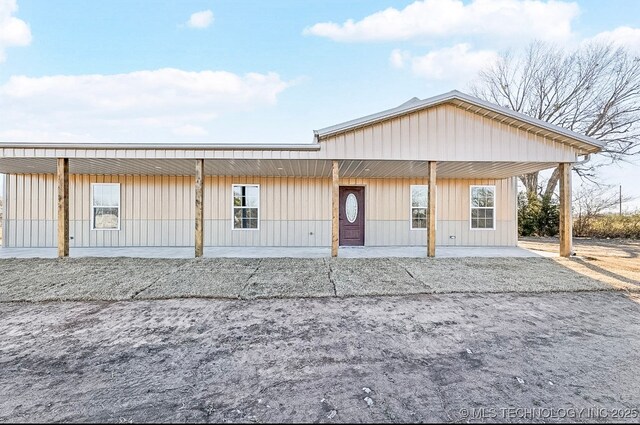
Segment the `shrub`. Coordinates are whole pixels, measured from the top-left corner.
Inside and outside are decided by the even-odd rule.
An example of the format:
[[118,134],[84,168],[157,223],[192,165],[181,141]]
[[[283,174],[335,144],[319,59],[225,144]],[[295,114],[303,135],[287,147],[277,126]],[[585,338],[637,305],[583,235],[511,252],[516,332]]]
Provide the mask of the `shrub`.
[[574,218],[574,236],[600,238],[615,238],[640,239],[640,213],[622,215],[616,214],[602,214],[597,216],[585,217],[578,216]]
[[518,197],[518,231],[520,236],[554,236],[558,234],[559,224],[559,214],[558,203],[550,197],[540,197],[532,193],[519,192]]

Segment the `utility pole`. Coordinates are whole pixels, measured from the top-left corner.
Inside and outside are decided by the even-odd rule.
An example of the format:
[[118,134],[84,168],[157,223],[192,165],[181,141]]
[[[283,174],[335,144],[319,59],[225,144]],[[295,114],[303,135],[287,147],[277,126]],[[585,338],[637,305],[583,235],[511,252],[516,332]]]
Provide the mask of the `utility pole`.
[[619,188],[619,215],[622,216],[622,185],[620,185]]

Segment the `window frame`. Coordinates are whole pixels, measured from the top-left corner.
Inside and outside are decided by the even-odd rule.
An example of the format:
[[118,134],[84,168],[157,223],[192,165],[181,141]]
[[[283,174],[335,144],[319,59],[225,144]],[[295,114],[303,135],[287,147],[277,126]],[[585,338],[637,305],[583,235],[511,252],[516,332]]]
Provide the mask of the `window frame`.
[[[90,215],[91,231],[121,231],[121,212],[122,210],[121,205],[122,201],[121,184],[119,183],[91,183],[90,188]],[[118,189],[118,206],[94,206],[94,188],[97,186],[116,186]],[[116,228],[95,228],[95,208],[118,208],[118,219]]]
[[[260,225],[261,195],[260,184],[236,183],[231,184],[231,227],[232,231],[255,231],[260,230]],[[257,205],[257,228],[235,228],[235,208],[255,208],[253,207],[236,207],[234,204],[234,188],[237,186],[252,186],[258,188]]]
[[[429,200],[429,184],[411,184],[409,194],[409,216],[410,230],[416,230],[421,231],[428,230],[428,220],[425,228],[417,228],[413,226],[413,217],[412,213],[414,208],[423,208],[421,207],[413,207],[412,203],[412,199],[413,187],[424,186],[427,190],[427,207],[426,205],[427,213],[428,218]],[[437,221],[437,185],[435,186],[436,192],[436,223]]]
[[[497,207],[497,196],[496,185],[469,185],[469,229],[473,231],[495,231],[497,219],[496,215]],[[472,212],[474,208],[479,209],[493,209],[493,227],[489,228],[473,228],[473,217]],[[472,199],[473,199],[473,188],[491,188],[493,191],[493,207],[474,207]]]

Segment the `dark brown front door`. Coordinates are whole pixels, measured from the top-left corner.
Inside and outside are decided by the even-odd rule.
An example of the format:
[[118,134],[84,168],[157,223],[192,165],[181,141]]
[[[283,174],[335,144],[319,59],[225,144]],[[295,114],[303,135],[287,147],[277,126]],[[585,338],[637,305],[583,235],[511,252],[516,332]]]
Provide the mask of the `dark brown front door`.
[[342,246],[364,246],[365,215],[364,192],[364,187],[340,186],[339,231],[339,244]]

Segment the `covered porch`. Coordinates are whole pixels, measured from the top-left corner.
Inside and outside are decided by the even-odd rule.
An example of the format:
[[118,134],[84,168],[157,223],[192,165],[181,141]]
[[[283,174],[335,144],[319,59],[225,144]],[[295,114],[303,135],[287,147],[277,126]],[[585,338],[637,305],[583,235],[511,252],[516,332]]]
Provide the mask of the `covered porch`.
[[[562,171],[560,182],[561,221],[560,256],[571,255],[571,164],[546,162],[484,161],[359,160],[353,159],[334,160],[295,158],[311,150],[309,146],[270,147],[259,150],[264,158],[249,158],[249,154],[234,154],[235,158],[225,158],[224,151],[169,151],[151,154],[144,146],[130,147],[118,153],[113,146],[109,149],[93,150],[98,157],[81,154],[66,155],[68,150],[55,150],[57,157],[39,158],[24,157],[0,158],[0,170],[10,173],[37,173],[56,175],[57,243],[58,257],[83,256],[203,257],[290,257],[377,257],[400,256],[416,257],[501,256],[527,256],[516,247],[483,248],[436,246],[437,216],[436,202],[438,181],[446,179],[503,179],[560,165]],[[148,249],[137,247],[101,248],[75,248],[70,251],[69,222],[69,209],[75,207],[69,194],[69,176],[75,174],[81,175],[156,176],[192,176],[193,192],[193,248],[156,248]],[[205,246],[206,221],[204,215],[207,176],[258,176],[280,178],[328,178],[331,185],[330,247],[265,247]],[[427,243],[421,247],[384,246],[349,248],[340,246],[339,207],[339,191],[341,186],[368,179],[395,179],[399,178],[422,179],[428,188],[428,203],[427,224],[423,234]],[[0,254],[5,257],[12,251],[19,255],[33,255],[30,251],[15,251],[11,248]],[[242,153],[244,149],[256,157],[255,147],[248,145],[237,149]],[[271,159],[273,151],[289,158]],[[50,256],[50,251],[35,249],[45,256]]]

